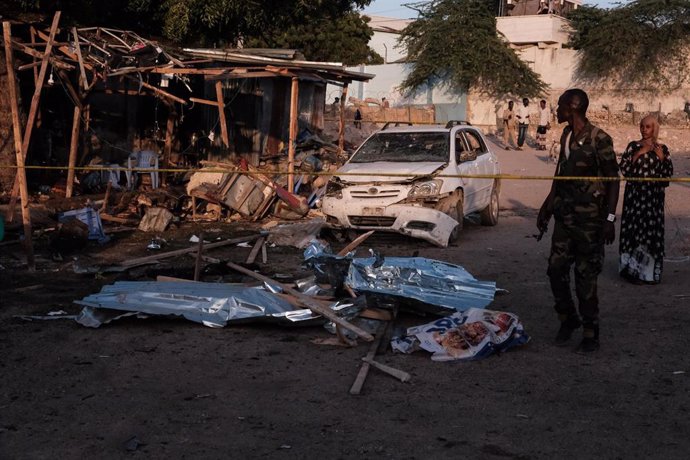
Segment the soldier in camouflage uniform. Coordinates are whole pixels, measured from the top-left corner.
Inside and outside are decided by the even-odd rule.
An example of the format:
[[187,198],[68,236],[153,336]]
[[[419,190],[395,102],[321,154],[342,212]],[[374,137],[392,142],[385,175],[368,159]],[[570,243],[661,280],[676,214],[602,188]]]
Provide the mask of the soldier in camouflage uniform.
[[[543,234],[553,214],[555,221],[550,257],[547,271],[561,325],[556,338],[557,345],[565,345],[578,327],[583,326],[583,339],[577,350],[585,352],[595,351],[599,346],[597,279],[602,269],[604,254],[604,244],[612,244],[615,238],[615,212],[619,191],[619,181],[573,180],[554,180],[551,189],[540,210],[536,225]],[[618,169],[611,136],[588,122],[586,112],[589,101],[586,93],[578,88],[564,91],[558,102],[557,116],[559,123],[568,122],[561,137],[561,152],[555,176],[618,177]],[[579,305],[579,315],[574,304],[570,288],[570,270],[574,263],[575,289]]]

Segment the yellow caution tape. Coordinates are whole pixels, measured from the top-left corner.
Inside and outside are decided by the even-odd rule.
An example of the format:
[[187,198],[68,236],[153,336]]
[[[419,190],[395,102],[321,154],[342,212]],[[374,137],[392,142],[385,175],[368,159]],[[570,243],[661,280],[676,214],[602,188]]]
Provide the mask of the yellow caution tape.
[[[604,181],[637,182],[661,182],[690,183],[690,177],[657,178],[617,177],[575,176],[542,176],[538,175],[486,174],[436,174],[433,178],[446,178],[518,180],[546,180],[569,181]],[[177,173],[199,172],[210,173],[233,173],[251,176],[262,175],[270,176],[275,175],[289,175],[289,171],[277,170],[247,171],[233,170],[225,168],[132,168],[132,169],[112,167],[83,166],[72,168],[76,171],[111,171]],[[350,173],[340,172],[304,172],[296,169],[292,174],[296,176],[329,176],[390,177],[411,177],[410,173],[372,173],[354,172]],[[26,165],[23,169],[32,170],[67,170],[71,168],[64,166]],[[0,169],[20,169],[17,165],[0,165]]]

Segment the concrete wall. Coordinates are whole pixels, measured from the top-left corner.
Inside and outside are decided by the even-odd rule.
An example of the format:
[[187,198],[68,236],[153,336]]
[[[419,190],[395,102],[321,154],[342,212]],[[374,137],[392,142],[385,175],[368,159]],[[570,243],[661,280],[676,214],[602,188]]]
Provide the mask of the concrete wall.
[[[348,89],[348,95],[360,99],[372,98],[380,101],[384,96],[392,107],[411,105],[424,106],[433,104],[436,108],[437,122],[445,122],[451,119],[467,119],[467,95],[458,95],[450,93],[440,86],[424,87],[411,96],[406,96],[398,89],[401,83],[411,68],[411,64],[385,64],[381,65],[352,67],[347,70],[376,74],[375,78],[368,82],[354,82]],[[342,89],[336,86],[329,85],[327,89],[327,103],[333,102],[334,97],[340,96]]]
[[497,22],[497,30],[507,38],[510,43],[515,44],[529,44],[541,42],[548,43],[564,43],[568,41],[568,35],[569,25],[568,21],[561,17],[556,15],[532,15],[528,16],[508,16],[496,18]]
[[[550,92],[544,97],[555,114],[558,98],[565,89],[579,87],[587,91],[590,98],[590,112],[594,113],[599,111],[620,112],[625,110],[627,104],[632,103],[635,111],[643,113],[656,112],[663,114],[670,114],[675,111],[683,110],[686,101],[690,101],[690,85],[666,94],[653,90],[641,88],[614,89],[612,84],[607,87],[597,86],[577,81],[575,73],[578,56],[576,51],[557,47],[532,45],[516,50],[521,59],[528,63],[533,70],[541,75],[545,82],[550,85]],[[501,124],[500,117],[509,99],[499,100],[490,99],[471,93],[469,99],[469,119],[473,124],[482,126],[485,130],[494,131]],[[536,115],[538,104],[538,99],[530,101]],[[634,119],[630,116],[630,123]]]

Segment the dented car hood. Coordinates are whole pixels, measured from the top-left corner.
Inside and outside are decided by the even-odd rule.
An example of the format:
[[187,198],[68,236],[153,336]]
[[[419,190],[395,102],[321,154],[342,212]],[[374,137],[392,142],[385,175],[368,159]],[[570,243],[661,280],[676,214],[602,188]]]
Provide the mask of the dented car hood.
[[441,162],[371,162],[369,163],[350,163],[346,164],[337,171],[335,175],[340,178],[342,182],[346,183],[393,182],[403,182],[415,180],[421,177],[428,176],[440,169],[445,167],[448,164]]

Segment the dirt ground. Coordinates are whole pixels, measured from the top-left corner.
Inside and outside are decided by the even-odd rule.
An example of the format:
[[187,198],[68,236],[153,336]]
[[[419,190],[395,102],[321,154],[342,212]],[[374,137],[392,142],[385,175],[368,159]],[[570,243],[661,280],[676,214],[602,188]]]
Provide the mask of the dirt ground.
[[[690,424],[690,337],[685,329],[690,322],[690,185],[673,183],[667,191],[666,265],[661,286],[638,286],[625,283],[617,275],[617,244],[607,247],[605,267],[600,279],[602,348],[588,357],[551,345],[558,326],[545,273],[550,239],[534,240],[536,212],[548,190],[549,182],[508,180],[503,183],[500,221],[495,228],[466,223],[459,246],[443,249],[397,237],[374,237],[364,244],[392,256],[423,256],[463,265],[480,280],[493,280],[509,293],[497,296],[490,308],[516,312],[533,340],[524,347],[485,360],[460,364],[431,362],[428,354],[394,355],[389,351],[378,360],[413,374],[406,385],[372,369],[360,397],[347,394],[369,345],[350,349],[315,345],[310,340],[329,335],[319,327],[291,329],[254,325],[210,329],[181,319],[124,319],[94,330],[69,321],[24,322],[12,315],[45,314],[50,310],[80,311],[72,302],[128,275],[75,275],[39,248],[39,272],[32,274],[17,268],[8,246],[0,248],[0,293],[0,458],[384,458],[407,459],[441,458],[524,459],[579,458],[688,458]],[[540,175],[554,172],[542,151],[499,151],[503,173]],[[145,254],[146,235],[121,233],[109,247],[83,250],[93,258],[114,259]],[[269,249],[266,273],[296,273],[302,271],[300,250]],[[164,267],[140,269],[128,276],[136,279],[164,272],[189,277],[194,259],[182,257]],[[201,230],[199,225],[187,225],[165,236],[171,248],[184,247],[189,236]],[[669,141],[678,177],[690,175],[690,149],[679,150]],[[243,262],[249,249],[234,248],[209,251],[213,257]],[[208,224],[203,227],[224,237],[238,234],[237,226]],[[400,326],[426,323],[430,319],[403,315]],[[619,149],[636,133],[614,132]]]

